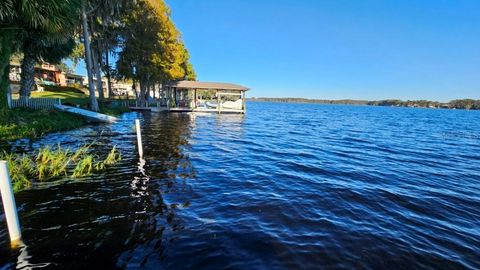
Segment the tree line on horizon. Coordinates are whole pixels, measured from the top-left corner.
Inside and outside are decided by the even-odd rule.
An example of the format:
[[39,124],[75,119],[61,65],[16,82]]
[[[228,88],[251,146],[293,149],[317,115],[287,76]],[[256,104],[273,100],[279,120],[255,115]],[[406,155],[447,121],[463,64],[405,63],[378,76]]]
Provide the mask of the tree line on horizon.
[[[102,73],[107,77],[107,90],[111,93],[110,79],[114,78],[132,81],[140,105],[144,104],[151,90],[155,90],[161,83],[172,80],[196,80],[196,74],[189,60],[190,56],[172,19],[170,9],[163,0],[138,0],[134,1],[122,0],[26,0],[22,1],[10,0],[3,0],[0,10],[0,111],[7,109],[7,97],[9,85],[10,60],[15,56],[20,59],[22,68],[20,98],[28,98],[34,85],[35,64],[41,62],[60,63],[61,59],[70,58],[75,64],[82,58],[85,62],[87,71],[90,109],[98,112],[97,91],[99,99],[104,99]],[[111,64],[112,55],[117,60]]]
[[272,98],[262,97],[256,98],[254,97],[247,99],[251,101],[272,102],[295,103],[305,103],[328,104],[362,105],[377,106],[385,106],[408,107],[437,108],[442,108],[474,110],[480,110],[480,100],[468,99],[458,99],[454,100],[444,103],[435,101],[421,100],[410,100],[404,101],[396,99],[391,99],[375,101],[346,99],[338,100],[317,99],[297,98]]

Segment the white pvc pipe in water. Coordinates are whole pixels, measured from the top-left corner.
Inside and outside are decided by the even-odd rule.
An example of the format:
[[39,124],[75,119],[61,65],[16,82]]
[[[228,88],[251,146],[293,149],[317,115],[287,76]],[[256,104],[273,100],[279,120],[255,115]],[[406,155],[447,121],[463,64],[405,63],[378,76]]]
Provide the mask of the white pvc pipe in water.
[[138,149],[139,157],[142,158],[143,158],[143,147],[142,142],[141,131],[140,120],[138,119],[135,120],[136,127],[137,141],[138,145]]
[[10,239],[13,246],[13,243],[21,241],[21,232],[20,227],[14,195],[10,177],[8,167],[7,161],[0,161],[0,190],[6,218]]

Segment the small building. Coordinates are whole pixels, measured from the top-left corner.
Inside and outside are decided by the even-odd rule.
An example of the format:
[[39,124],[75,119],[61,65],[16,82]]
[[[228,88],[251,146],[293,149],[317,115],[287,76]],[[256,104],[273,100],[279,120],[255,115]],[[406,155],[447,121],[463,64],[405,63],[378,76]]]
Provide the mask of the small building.
[[20,63],[12,62],[10,62],[10,67],[9,76],[10,82],[20,82],[21,78],[21,67]]
[[35,66],[35,77],[37,80],[39,84],[43,84],[62,85],[63,81],[65,85],[65,79],[63,75],[61,70],[55,65],[47,63],[43,63]]
[[[34,76],[36,84],[40,85],[45,84],[49,85],[70,86],[83,86],[83,80],[84,76],[70,73],[62,72],[58,66],[53,64],[46,63],[43,63],[35,65],[34,70],[35,71]],[[21,70],[21,64],[17,62],[10,62],[10,71],[9,75],[11,86],[15,86],[20,84],[22,68]]]
[[207,112],[216,112],[220,113],[224,112],[241,113],[245,113],[246,109],[246,92],[249,88],[239,85],[228,83],[205,82],[193,81],[173,81],[162,86],[162,90],[159,98],[165,102],[160,103],[170,111],[184,111]]
[[68,86],[78,86],[83,87],[84,85],[84,76],[76,74],[70,73],[66,73],[64,74],[65,78],[65,84]]
[[[135,94],[132,87],[132,83],[130,83],[123,81],[118,81],[114,79],[110,79],[112,93],[116,96],[134,96]],[[106,81],[103,85],[105,93],[106,92],[108,92],[108,84]]]
[[12,93],[15,94],[19,93],[20,89],[21,73],[21,68],[20,63],[12,62],[10,62],[10,68],[9,77],[11,89]]

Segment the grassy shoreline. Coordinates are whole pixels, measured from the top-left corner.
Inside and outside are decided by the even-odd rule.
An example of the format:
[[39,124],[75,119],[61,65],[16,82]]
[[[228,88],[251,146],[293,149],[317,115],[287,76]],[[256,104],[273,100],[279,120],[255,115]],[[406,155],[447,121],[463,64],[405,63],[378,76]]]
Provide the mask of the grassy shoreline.
[[87,120],[82,117],[69,113],[52,110],[42,110],[20,109],[12,109],[5,112],[0,118],[0,142],[6,142],[23,138],[37,138],[51,132],[70,130],[81,127],[87,124]]
[[[72,87],[48,86],[44,86],[45,90],[42,92],[32,92],[31,98],[56,98],[61,99],[63,105],[72,106],[78,106],[84,109],[88,109],[89,98],[85,88],[84,90]],[[131,110],[129,108],[117,106],[113,106],[112,103],[117,99],[107,99],[103,100],[98,100],[100,112],[108,115],[115,116],[119,115],[125,112],[129,112]]]
[[[85,118],[71,113],[54,110],[11,109],[4,112],[0,117],[0,144],[19,139],[26,138],[37,138],[49,133],[53,132],[70,130],[82,127],[89,123]],[[77,106],[88,109],[88,96],[81,90],[76,88],[68,87],[46,86],[44,92],[32,92],[32,98],[58,98],[62,100],[62,103],[66,105]],[[117,116],[123,113],[130,111],[129,108],[112,106],[110,99],[103,101],[99,101],[100,112],[108,115]]]

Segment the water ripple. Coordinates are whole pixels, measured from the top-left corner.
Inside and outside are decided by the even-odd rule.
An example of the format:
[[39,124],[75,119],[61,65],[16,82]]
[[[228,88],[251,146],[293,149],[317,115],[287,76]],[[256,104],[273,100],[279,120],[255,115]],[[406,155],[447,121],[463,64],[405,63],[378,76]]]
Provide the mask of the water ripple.
[[[89,268],[210,269],[480,269],[480,172],[479,113],[470,111],[293,104],[248,103],[248,115],[182,114],[124,114],[118,124],[88,127],[65,133],[52,134],[35,141],[20,140],[11,147],[16,151],[28,152],[42,145],[60,143],[72,148],[95,139],[99,143],[97,151],[104,152],[114,144],[124,153],[121,164],[102,173],[80,179],[62,179],[55,183],[37,185],[34,189],[16,194],[27,249],[8,250],[5,227],[0,230],[2,245],[0,259],[5,269],[19,267]],[[145,164],[138,161],[132,120],[142,118],[144,137]]]

